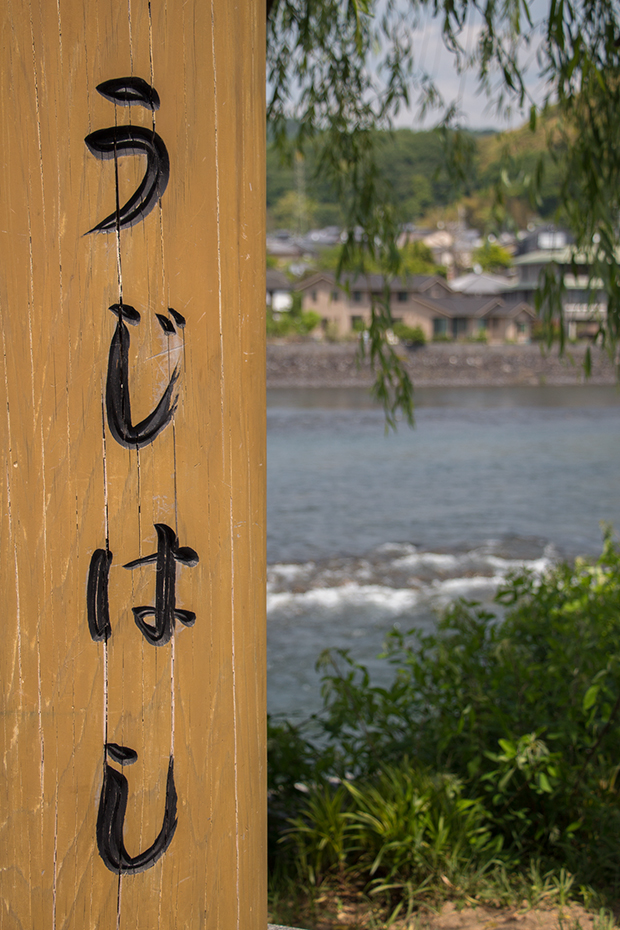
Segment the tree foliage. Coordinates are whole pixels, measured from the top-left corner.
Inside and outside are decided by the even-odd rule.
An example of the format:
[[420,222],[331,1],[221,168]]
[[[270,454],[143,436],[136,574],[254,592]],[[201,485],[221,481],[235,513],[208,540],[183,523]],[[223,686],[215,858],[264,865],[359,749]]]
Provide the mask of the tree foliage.
[[[586,255],[591,267],[592,299],[601,283],[607,299],[607,317],[601,322],[600,335],[611,350],[615,351],[620,333],[620,266],[619,262],[620,174],[620,132],[617,115],[620,98],[620,30],[614,5],[598,0],[574,9],[552,0],[549,25],[550,43],[549,68],[558,73],[557,90],[560,111],[564,118],[557,126],[553,138],[561,181],[561,202],[575,237],[576,251]],[[562,293],[561,279],[547,275],[539,300],[551,330],[554,322],[560,322],[560,339],[564,339],[561,299]]]
[[487,239],[482,246],[472,252],[472,259],[474,263],[479,264],[483,271],[500,272],[508,268],[512,265],[512,255],[503,247],[499,243],[490,241]]
[[[450,175],[455,182],[466,179],[474,148],[471,137],[460,127],[458,107],[442,100],[430,77],[416,65],[413,30],[425,16],[440,20],[445,44],[454,52],[458,68],[471,67],[498,110],[510,107],[530,108],[530,128],[535,131],[539,109],[556,106],[557,122],[549,140],[560,185],[559,206],[571,225],[579,248],[591,251],[593,275],[602,281],[609,301],[607,320],[601,326],[602,335],[612,347],[620,334],[620,282],[618,262],[618,217],[620,213],[620,151],[617,118],[620,89],[620,32],[613,0],[552,0],[542,22],[535,24],[530,0],[385,0],[268,0],[268,115],[274,136],[283,151],[302,151],[311,143],[317,146],[316,175],[333,185],[343,210],[347,231],[339,268],[364,273],[369,259],[379,262],[387,277],[398,272],[396,203],[380,169],[376,129],[388,129],[399,108],[414,101],[423,109],[440,106],[448,145]],[[376,393],[383,399],[391,423],[400,409],[411,417],[412,388],[385,336],[391,320],[387,287],[385,297],[373,307],[369,351],[377,371]],[[528,100],[524,64],[534,51],[547,89],[546,101],[540,108]],[[550,322],[561,317],[561,280],[550,274],[539,300]],[[528,173],[527,185],[533,198],[540,198],[545,179],[545,166],[542,154]],[[468,55],[461,40],[470,21],[479,29],[476,49]]]
[[[434,212],[443,218],[458,218],[457,204],[464,207],[469,223],[487,234],[500,232],[509,227],[522,228],[537,214],[550,219],[558,206],[559,182],[557,169],[550,155],[539,147],[540,140],[546,146],[548,120],[541,120],[535,136],[528,140],[536,149],[523,151],[523,133],[532,136],[528,129],[505,132],[499,145],[497,135],[473,132],[475,151],[462,189],[456,189],[443,164],[444,144],[439,130],[415,131],[403,128],[376,133],[377,170],[389,184],[398,212],[399,221],[421,220],[422,225],[435,225]],[[333,189],[323,177],[317,177],[314,146],[308,149],[302,162],[296,161],[295,169],[281,162],[279,150],[270,142],[267,151],[267,197],[268,219],[273,227],[282,221],[283,207],[289,211],[289,229],[297,229],[297,215],[290,208],[294,198],[311,191],[313,205],[312,222],[319,226],[343,224],[342,212]],[[542,153],[544,160],[544,182],[535,205],[528,203],[527,186]],[[502,210],[498,209],[497,186],[502,188],[503,197]],[[511,178],[506,188],[505,178]]]
[[305,0],[274,0],[268,20],[268,116],[275,141],[289,157],[314,145],[316,153],[316,174],[331,183],[342,209],[347,232],[340,256],[339,269],[367,274],[369,261],[379,264],[387,278],[385,296],[373,305],[368,342],[362,344],[377,372],[375,394],[383,402],[391,424],[400,409],[412,418],[412,385],[385,333],[391,326],[388,277],[398,272],[399,258],[396,246],[397,222],[395,204],[377,161],[377,129],[389,128],[392,114],[408,99],[412,65],[412,48],[404,28],[405,19],[390,1],[383,15],[376,19],[374,5],[368,0],[327,0],[318,5]]

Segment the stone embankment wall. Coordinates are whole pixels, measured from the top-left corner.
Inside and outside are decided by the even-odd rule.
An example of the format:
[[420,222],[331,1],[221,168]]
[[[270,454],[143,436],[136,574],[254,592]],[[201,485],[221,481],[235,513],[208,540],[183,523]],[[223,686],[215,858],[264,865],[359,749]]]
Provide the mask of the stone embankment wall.
[[[573,385],[585,382],[583,367],[585,345],[569,346],[561,359],[556,348],[543,354],[539,345],[486,346],[479,344],[453,344],[439,343],[412,350],[398,348],[406,363],[414,384],[419,387],[447,386]],[[373,383],[373,375],[367,362],[358,365],[356,343],[327,344],[307,343],[270,344],[267,348],[267,388],[314,387],[366,387]],[[614,384],[616,379],[614,366],[606,354],[593,347],[592,352],[592,375],[587,382],[593,384]]]

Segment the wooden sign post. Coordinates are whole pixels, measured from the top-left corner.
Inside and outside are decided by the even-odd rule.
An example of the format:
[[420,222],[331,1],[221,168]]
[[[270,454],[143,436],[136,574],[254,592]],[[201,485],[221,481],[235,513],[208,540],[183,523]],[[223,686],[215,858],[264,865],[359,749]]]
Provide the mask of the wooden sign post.
[[5,0],[2,8],[0,286],[1,587],[2,597],[1,703],[0,930],[265,929],[264,444],[264,7],[255,0]]

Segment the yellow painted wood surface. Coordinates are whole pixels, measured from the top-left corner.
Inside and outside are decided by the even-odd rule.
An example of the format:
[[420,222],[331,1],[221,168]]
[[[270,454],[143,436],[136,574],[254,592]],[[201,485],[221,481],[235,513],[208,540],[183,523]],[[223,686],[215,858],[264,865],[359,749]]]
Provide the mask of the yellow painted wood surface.
[[[254,0],[4,0],[1,13],[0,166],[0,393],[0,524],[2,613],[1,688],[0,928],[31,930],[264,929],[267,921],[265,899],[264,444],[264,5]],[[170,181],[158,204],[143,221],[118,233],[85,233],[115,209],[115,162],[97,160],[84,145],[85,135],[119,123],[156,128],[170,155]],[[105,740],[134,748],[138,761],[122,768],[130,789],[123,838],[131,856],[151,845],[162,824],[169,756],[173,753],[179,823],[167,852],[149,870],[120,877],[105,866],[96,847],[96,823],[103,778]],[[155,408],[175,364],[180,364],[175,421],[142,450],[124,448],[111,436],[104,409],[108,352],[117,321],[108,306],[118,302],[121,298],[141,313],[141,323],[130,330],[129,381],[134,424]],[[197,613],[194,627],[177,626],[170,644],[150,646],[134,622],[132,606],[155,604],[155,564],[127,570],[123,564],[157,551],[155,523],[167,523],[199,556],[199,565],[176,567],[176,605]],[[85,593],[91,556],[107,539],[113,556],[109,578],[111,636],[106,643],[90,639]],[[118,107],[95,90],[100,82],[132,75],[155,87],[162,102],[155,114],[141,106]],[[117,159],[120,201],[132,193],[146,169],[143,155]],[[166,336],[155,318],[172,306],[188,323]]]

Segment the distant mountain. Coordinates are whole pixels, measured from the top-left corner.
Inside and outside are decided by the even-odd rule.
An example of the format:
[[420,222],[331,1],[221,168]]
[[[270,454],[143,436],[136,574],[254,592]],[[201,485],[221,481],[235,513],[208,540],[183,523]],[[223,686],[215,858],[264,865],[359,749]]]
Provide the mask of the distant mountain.
[[[498,219],[492,212],[494,189],[503,183],[506,200],[504,223],[520,225],[536,212],[544,218],[551,217],[557,207],[558,173],[551,157],[547,154],[549,133],[556,118],[553,113],[532,132],[527,125],[501,134],[489,129],[470,133],[472,157],[464,180],[455,184],[455,173],[447,168],[444,139],[438,130],[416,131],[402,129],[379,133],[378,163],[382,175],[392,188],[402,222],[435,223],[444,212],[449,219],[464,215],[471,224],[482,226],[487,233],[498,226]],[[267,155],[267,209],[271,227],[286,227],[298,232],[306,232],[302,227],[323,226],[342,223],[344,219],[338,199],[316,167],[316,159],[310,154],[304,160],[283,164],[271,143]],[[535,212],[527,198],[528,182],[543,153],[544,175],[541,200]]]

